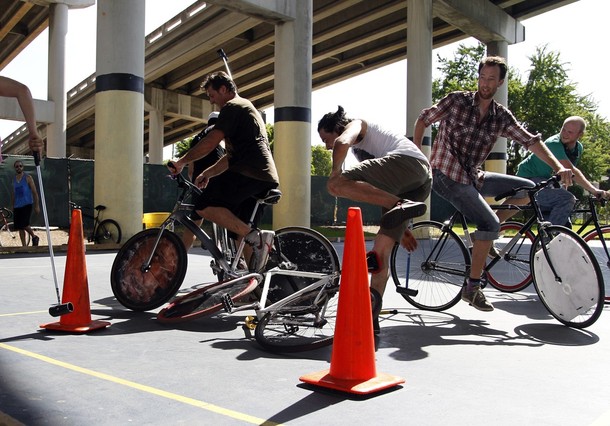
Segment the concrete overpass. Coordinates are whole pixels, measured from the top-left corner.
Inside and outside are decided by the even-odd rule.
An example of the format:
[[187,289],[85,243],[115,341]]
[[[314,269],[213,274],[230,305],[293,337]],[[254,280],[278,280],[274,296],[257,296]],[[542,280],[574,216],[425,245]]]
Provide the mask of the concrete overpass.
[[[201,98],[200,82],[207,73],[224,67],[216,52],[220,47],[227,53],[234,77],[242,95],[251,100],[260,110],[272,106],[274,101],[274,26],[278,19],[246,10],[228,10],[212,2],[196,1],[193,5],[146,36],[145,89],[146,112],[144,119],[144,151],[148,152],[150,109],[162,103],[163,119],[163,146],[169,145],[193,135],[204,124],[209,108],[207,101]],[[343,80],[407,58],[407,24],[408,2],[403,0],[313,0],[312,88],[316,90]],[[519,21],[570,3],[575,0],[465,0],[434,0],[433,48],[439,47],[472,36],[484,42],[499,40],[520,26]],[[0,0],[2,28],[0,32],[0,71],[49,24],[49,6],[18,0]],[[67,92],[67,155],[93,159],[95,110],[95,72],[89,77]],[[24,154],[28,152],[24,133],[19,130],[6,138],[3,153]],[[481,15],[491,17],[499,9],[510,18],[510,28],[496,28],[496,22],[478,19]],[[53,117],[48,111],[39,115],[40,122],[49,122]],[[42,135],[46,135],[46,126],[40,126]]]
[[[98,0],[97,70],[95,75],[68,93],[68,100],[62,99],[61,78],[63,69],[60,62],[62,29],[66,26],[68,3],[81,3],[92,0],[37,0],[35,4],[50,3],[50,56],[49,87],[54,114],[47,127],[47,152],[52,156],[95,157],[95,203],[109,206],[108,213],[119,221],[127,237],[141,229],[142,155],[148,151],[151,163],[161,163],[163,146],[184,139],[200,129],[210,109],[209,103],[201,97],[200,82],[205,73],[224,68],[215,51],[222,47],[230,58],[232,71],[241,95],[252,100],[259,110],[274,105],[275,127],[275,158],[284,194],[282,201],[274,207],[274,226],[309,225],[310,188],[309,171],[311,116],[311,91],[408,57],[418,58],[407,62],[407,123],[413,123],[421,108],[431,105],[432,49],[472,35],[486,44],[488,53],[507,56],[507,46],[524,40],[525,30],[519,20],[568,4],[575,0],[319,0],[306,1],[274,0],[222,0],[198,1],[145,38],[143,29],[144,1]],[[505,167],[506,141],[499,140],[486,169],[500,171]],[[22,134],[8,140],[2,151],[7,153],[26,153],[27,149]],[[498,101],[507,103],[507,88],[504,84],[504,91],[498,93]],[[424,152],[429,152],[430,139],[424,139]]]

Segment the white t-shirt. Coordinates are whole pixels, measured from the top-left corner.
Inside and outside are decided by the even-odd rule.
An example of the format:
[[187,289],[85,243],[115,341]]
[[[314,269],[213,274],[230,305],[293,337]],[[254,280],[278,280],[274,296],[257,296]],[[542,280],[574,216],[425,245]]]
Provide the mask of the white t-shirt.
[[381,128],[378,124],[367,122],[367,130],[363,139],[359,142],[351,146],[352,151],[354,155],[360,162],[374,158],[379,158],[394,154],[405,155],[413,157],[429,163],[427,158],[413,142],[404,136],[392,132]]

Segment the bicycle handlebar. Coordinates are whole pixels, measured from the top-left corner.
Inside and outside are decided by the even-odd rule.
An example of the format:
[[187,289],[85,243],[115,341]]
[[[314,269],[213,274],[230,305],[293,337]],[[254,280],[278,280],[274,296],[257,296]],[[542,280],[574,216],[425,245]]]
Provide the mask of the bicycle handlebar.
[[[202,193],[201,189],[200,189],[181,174],[172,174],[168,176],[172,179],[177,181],[179,187],[185,188],[185,191],[189,189],[193,191],[198,195]],[[175,168],[172,161],[168,161],[167,166],[175,170]]]
[[533,187],[525,186],[518,187],[506,192],[502,194],[497,195],[494,199],[496,201],[516,195],[519,191],[526,190],[531,193],[535,193],[539,191],[547,186],[551,184],[557,188],[561,179],[560,175],[554,175],[548,179],[540,182]]

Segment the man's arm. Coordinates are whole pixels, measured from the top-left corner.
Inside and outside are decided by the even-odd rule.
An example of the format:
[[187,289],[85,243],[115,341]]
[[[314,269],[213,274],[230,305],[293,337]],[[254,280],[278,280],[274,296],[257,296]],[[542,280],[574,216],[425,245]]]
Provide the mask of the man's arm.
[[332,158],[333,162],[332,166],[331,177],[341,173],[343,164],[347,155],[350,146],[356,143],[358,137],[361,133],[365,125],[362,120],[352,120],[345,128],[341,135],[334,142]]
[[198,187],[202,188],[206,187],[208,183],[211,178],[220,174],[227,170],[229,166],[228,156],[226,154],[215,163],[206,169],[200,174],[196,178],[195,183]]
[[424,132],[427,127],[422,119],[418,118],[416,121],[414,126],[413,141],[417,147],[421,150],[423,141]]
[[38,212],[39,214],[40,208],[39,199],[35,184],[33,179],[29,174],[27,177],[28,186],[29,186],[32,193],[33,199],[34,208],[37,214]]
[[201,140],[197,144],[187,151],[185,155],[178,160],[172,163],[174,167],[167,166],[176,174],[180,173],[185,166],[189,163],[204,157],[216,148],[225,137],[224,132],[217,129],[213,129]]
[[572,176],[573,174],[571,170],[563,166],[551,152],[545,144],[539,141],[537,141],[532,144],[528,146],[528,149],[537,156],[548,165],[552,168],[554,173],[560,175],[561,181],[566,187],[572,186]]
[[4,77],[0,77],[0,96],[13,97],[17,99],[25,119],[29,135],[29,145],[31,150],[41,152],[43,144],[42,139],[38,133],[36,123],[35,110],[31,93],[27,86],[17,81]]
[[579,185],[586,190],[591,194],[598,198],[604,198],[609,199],[610,195],[607,191],[601,190],[595,187],[585,176],[581,171],[568,160],[558,160],[565,168],[572,170],[573,174],[573,180]]

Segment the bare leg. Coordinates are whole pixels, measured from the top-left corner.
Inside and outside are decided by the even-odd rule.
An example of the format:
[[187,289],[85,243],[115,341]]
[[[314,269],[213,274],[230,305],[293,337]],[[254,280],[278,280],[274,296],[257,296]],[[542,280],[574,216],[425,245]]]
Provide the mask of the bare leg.
[[330,194],[337,197],[347,198],[354,201],[365,202],[390,209],[396,205],[400,198],[382,190],[366,182],[350,180],[342,176],[338,176],[328,181],[327,187]]
[[[195,239],[195,235],[187,228],[185,228],[182,237],[182,241],[187,251],[191,248]],[[192,221],[199,227],[202,225],[203,219],[198,219],[200,220]]]

